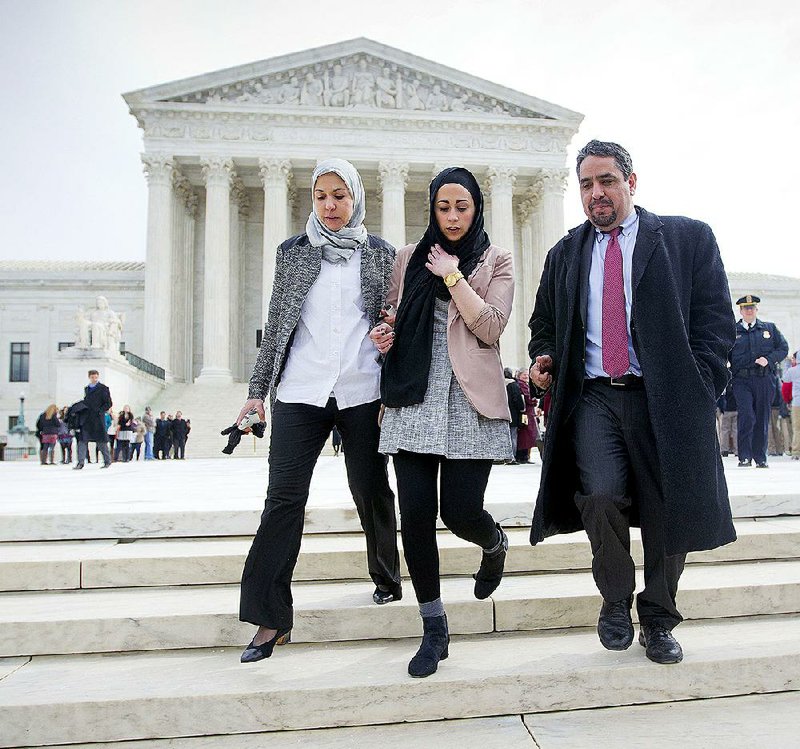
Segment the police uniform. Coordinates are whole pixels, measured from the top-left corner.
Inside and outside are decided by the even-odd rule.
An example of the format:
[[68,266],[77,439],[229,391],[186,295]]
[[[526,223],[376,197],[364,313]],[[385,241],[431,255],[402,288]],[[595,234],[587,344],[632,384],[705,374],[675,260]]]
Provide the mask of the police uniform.
[[[753,459],[759,467],[766,467],[768,434],[771,407],[775,392],[777,367],[788,355],[788,343],[774,324],[757,319],[750,326],[741,319],[736,323],[736,339],[730,355],[733,388],[738,408],[738,434],[737,445],[740,465],[750,465]],[[747,295],[736,301],[740,307],[758,304],[761,298],[753,295]],[[756,359],[762,357],[768,360],[767,366],[756,365]]]

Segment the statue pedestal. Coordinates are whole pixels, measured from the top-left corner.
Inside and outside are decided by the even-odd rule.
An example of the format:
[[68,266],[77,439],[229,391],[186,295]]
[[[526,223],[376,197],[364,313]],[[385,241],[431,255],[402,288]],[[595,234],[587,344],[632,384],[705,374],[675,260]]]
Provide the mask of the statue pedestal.
[[115,412],[128,404],[137,415],[166,387],[165,381],[142,371],[131,365],[123,356],[96,349],[81,349],[70,347],[59,352],[56,359],[56,403],[70,405],[83,398],[84,388],[88,382],[88,369],[96,369],[100,375],[100,381],[110,388]]

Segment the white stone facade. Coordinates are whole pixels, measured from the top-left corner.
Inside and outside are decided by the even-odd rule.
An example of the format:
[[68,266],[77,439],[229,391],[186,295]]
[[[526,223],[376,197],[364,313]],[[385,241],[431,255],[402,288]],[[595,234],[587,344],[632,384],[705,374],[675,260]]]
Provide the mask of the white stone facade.
[[[98,296],[106,296],[116,311],[124,313],[126,321],[123,339],[126,349],[138,353],[142,351],[144,336],[144,263],[138,262],[2,261],[0,265],[0,434],[6,433],[9,417],[19,413],[19,395],[25,393],[25,422],[32,427],[39,413],[51,402],[55,402],[57,387],[56,362],[60,344],[71,343],[76,340],[76,309],[93,307]],[[29,343],[29,380],[24,382],[10,382],[10,352],[12,343]],[[56,403],[60,407],[81,399],[83,390],[79,388],[68,403]]]
[[310,177],[317,161],[334,155],[352,161],[361,172],[367,195],[367,228],[399,247],[420,237],[427,222],[427,190],[431,177],[447,164],[470,167],[483,184],[487,199],[487,227],[494,244],[513,250],[519,292],[514,313],[500,345],[504,358],[511,367],[525,361],[526,324],[546,249],[563,234],[563,195],[567,179],[566,150],[582,119],[582,115],[366,39],[357,39],[129,93],[124,97],[144,133],[144,165],[149,187],[146,282],[146,329],[162,334],[145,340],[144,357],[165,368],[174,381],[246,382],[256,356],[256,331],[261,329],[271,289],[276,245],[303,229],[310,209]]

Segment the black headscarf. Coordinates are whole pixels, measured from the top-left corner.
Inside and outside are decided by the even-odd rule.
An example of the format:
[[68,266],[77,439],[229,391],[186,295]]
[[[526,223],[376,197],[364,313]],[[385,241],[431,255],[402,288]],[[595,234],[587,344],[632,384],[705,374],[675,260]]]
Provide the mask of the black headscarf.
[[[476,179],[466,168],[452,167],[442,171],[432,180],[429,190],[430,219],[427,229],[411,256],[405,274],[402,299],[397,312],[394,343],[384,359],[381,383],[381,399],[387,407],[400,407],[422,402],[426,393],[432,352],[434,306],[436,297],[446,300],[450,299],[450,293],[442,278],[434,275],[425,267],[430,249],[438,243],[446,252],[459,257],[459,270],[467,279],[490,244],[490,240],[484,229],[484,208],[483,197]],[[475,214],[471,225],[466,234],[457,243],[450,242],[438,226],[435,202],[438,191],[444,184],[458,184],[469,190],[475,205]]]

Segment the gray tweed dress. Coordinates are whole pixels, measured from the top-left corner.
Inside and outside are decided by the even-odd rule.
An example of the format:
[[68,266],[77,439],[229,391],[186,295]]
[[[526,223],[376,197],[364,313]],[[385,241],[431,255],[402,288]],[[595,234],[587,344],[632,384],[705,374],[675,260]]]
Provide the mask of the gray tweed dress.
[[435,302],[431,364],[426,395],[422,403],[398,408],[386,408],[382,423],[379,451],[385,454],[394,454],[401,450],[418,453],[440,455],[452,459],[481,459],[504,460],[513,457],[509,423],[501,419],[490,419],[480,415],[470,403],[454,375],[448,352],[447,339],[447,321],[449,302],[437,298]]

